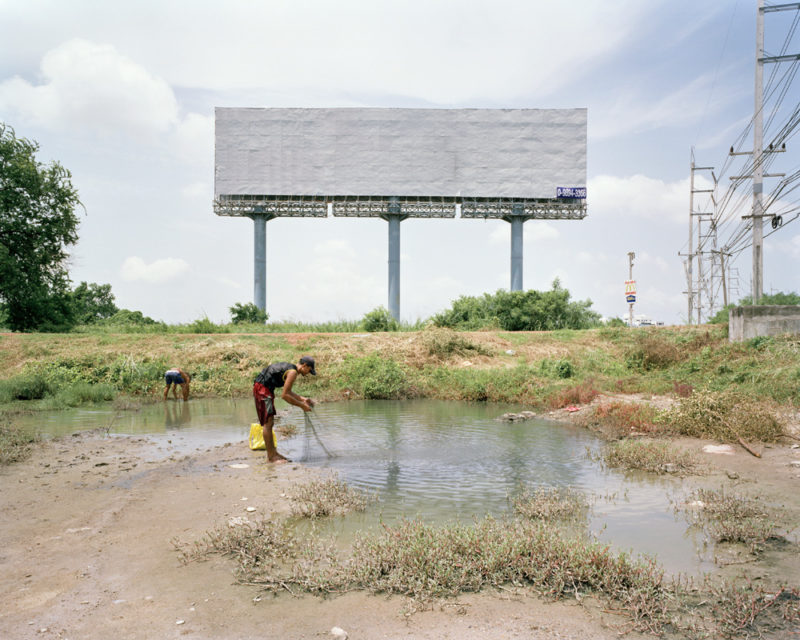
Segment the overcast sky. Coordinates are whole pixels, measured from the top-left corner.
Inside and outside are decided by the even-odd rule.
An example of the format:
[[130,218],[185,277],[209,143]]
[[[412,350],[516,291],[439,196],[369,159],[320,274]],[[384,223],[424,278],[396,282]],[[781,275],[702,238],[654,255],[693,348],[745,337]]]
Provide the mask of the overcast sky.
[[[17,135],[39,141],[41,162],[58,161],[71,171],[82,202],[80,240],[72,250],[71,279],[111,284],[118,305],[174,324],[204,317],[227,322],[232,303],[253,301],[253,223],[248,220],[213,215],[214,107],[588,108],[588,217],[581,221],[529,221],[524,224],[524,288],[548,289],[556,276],[577,300],[592,299],[594,310],[607,317],[628,315],[624,285],[631,250],[639,299],[633,311],[673,325],[687,321],[686,278],[681,252],[688,250],[690,150],[699,166],[716,166],[722,190],[731,180],[719,174],[731,146],[750,151],[753,137],[742,137],[753,115],[756,0],[629,0],[589,1],[359,0],[183,1],[0,0],[0,120],[13,127]],[[354,319],[387,302],[388,225],[380,219],[276,219],[267,224],[267,309],[272,320],[316,321]],[[510,224],[498,220],[408,220],[401,224],[401,318],[410,321],[429,317],[462,295],[478,295],[510,286]],[[764,291],[800,291],[800,224],[784,214],[785,225],[765,239]],[[766,14],[767,53],[779,54],[796,11]],[[752,259],[749,247],[734,256],[733,299],[750,294]],[[798,141],[793,138],[769,170],[791,174],[800,168]],[[750,205],[745,198],[740,212],[719,231],[722,246]],[[800,93],[795,82],[781,100],[796,109]],[[696,188],[707,186],[710,172],[696,172]],[[785,53],[800,53],[797,37]],[[766,179],[767,193],[778,179]]]

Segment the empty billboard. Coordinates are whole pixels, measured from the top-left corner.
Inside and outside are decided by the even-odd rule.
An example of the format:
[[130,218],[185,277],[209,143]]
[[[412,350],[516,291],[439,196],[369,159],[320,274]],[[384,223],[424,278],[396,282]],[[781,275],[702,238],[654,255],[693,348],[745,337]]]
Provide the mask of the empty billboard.
[[319,198],[399,196],[413,198],[443,198],[556,199],[558,188],[586,188],[587,109],[500,109],[288,108],[217,108],[215,136],[215,198],[227,199],[242,196]]

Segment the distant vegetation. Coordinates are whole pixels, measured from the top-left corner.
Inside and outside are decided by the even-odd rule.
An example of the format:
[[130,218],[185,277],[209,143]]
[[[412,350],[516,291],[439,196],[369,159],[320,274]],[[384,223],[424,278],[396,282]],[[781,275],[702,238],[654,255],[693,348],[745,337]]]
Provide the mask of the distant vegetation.
[[[759,305],[800,305],[800,295],[793,292],[787,293],[780,292],[773,294],[764,294]],[[723,324],[728,322],[729,318],[729,312],[732,308],[740,306],[753,306],[752,296],[746,296],[737,303],[728,305],[716,313],[709,321],[711,324]]]

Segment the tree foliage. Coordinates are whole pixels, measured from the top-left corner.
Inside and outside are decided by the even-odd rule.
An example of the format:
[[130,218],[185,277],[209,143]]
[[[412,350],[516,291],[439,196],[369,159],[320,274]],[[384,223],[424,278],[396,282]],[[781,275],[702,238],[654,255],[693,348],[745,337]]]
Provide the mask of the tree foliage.
[[82,282],[73,290],[72,297],[74,318],[78,324],[93,324],[100,320],[112,317],[119,310],[115,304],[110,284],[101,284]]
[[521,331],[589,328],[598,322],[600,315],[591,310],[591,301],[570,301],[570,292],[562,287],[556,278],[550,291],[513,291],[499,290],[494,294],[484,294],[480,297],[462,296],[454,302],[452,308],[433,316],[432,321],[437,326],[465,330],[475,330],[487,328],[497,328],[510,331]]
[[77,192],[71,182],[71,174],[56,161],[45,167],[34,158],[39,149],[38,144],[23,138],[17,138],[12,128],[0,122],[0,300],[3,305],[8,326],[17,331],[66,331],[74,325],[74,311],[66,266],[68,256],[67,247],[77,242],[78,219],[75,210],[80,203]]
[[269,317],[267,312],[261,309],[253,303],[236,303],[229,308],[231,315],[231,320],[233,324],[265,324]]

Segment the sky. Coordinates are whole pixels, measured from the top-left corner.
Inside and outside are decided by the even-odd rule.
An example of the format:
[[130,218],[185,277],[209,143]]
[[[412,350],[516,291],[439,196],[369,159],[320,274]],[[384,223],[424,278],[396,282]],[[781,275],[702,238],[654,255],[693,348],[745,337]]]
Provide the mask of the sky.
[[[670,325],[687,322],[685,254],[688,250],[692,153],[697,167],[715,167],[716,201],[729,203],[717,227],[718,248],[733,242],[727,291],[733,302],[751,293],[752,253],[739,229],[752,201],[745,183],[730,197],[725,196],[748,157],[729,155],[729,149],[752,151],[757,0],[575,0],[569,3],[515,0],[285,0],[138,0],[134,2],[75,0],[0,0],[0,119],[20,136],[39,142],[39,162],[57,161],[70,171],[81,200],[79,241],[71,250],[69,273],[74,282],[110,283],[118,305],[170,323],[187,323],[203,317],[227,323],[232,304],[253,302],[253,222],[214,215],[214,107],[587,108],[588,114],[586,219],[525,222],[523,288],[547,290],[557,277],[575,300],[588,300],[602,317],[628,317],[625,289],[631,251],[637,299],[633,312]],[[315,322],[358,319],[377,306],[388,306],[388,224],[380,219],[278,218],[267,223],[267,309],[271,320]],[[504,221],[460,219],[404,221],[401,226],[400,320],[415,322],[447,309],[455,299],[510,288],[510,225]],[[787,194],[775,201],[785,223],[764,241],[764,292],[800,292],[800,223],[796,223],[797,195]],[[799,82],[788,83],[798,63],[767,64],[765,78],[776,69],[778,90],[769,93],[777,117],[765,129],[767,142],[800,101]],[[800,53],[800,37],[788,37],[796,11],[765,14],[765,49],[769,55]],[[800,169],[800,139],[788,137],[786,153],[773,154],[770,172],[792,175]],[[694,171],[695,190],[714,187],[710,170]],[[709,194],[696,193],[693,211],[710,211]],[[776,187],[780,178],[766,178],[765,194]]]

